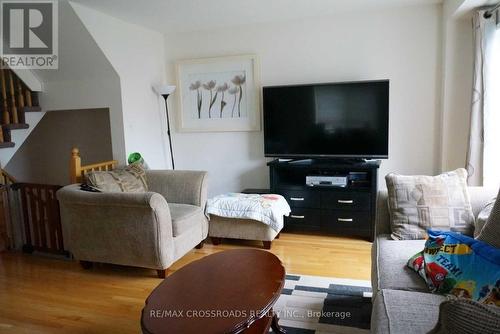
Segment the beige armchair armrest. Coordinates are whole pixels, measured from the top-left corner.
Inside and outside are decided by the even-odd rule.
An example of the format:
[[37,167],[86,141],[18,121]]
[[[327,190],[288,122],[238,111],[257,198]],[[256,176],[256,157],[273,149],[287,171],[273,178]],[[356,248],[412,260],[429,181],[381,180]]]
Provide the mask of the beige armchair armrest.
[[207,172],[201,171],[160,170],[147,170],[146,173],[150,192],[151,191],[156,192],[164,196],[167,202],[173,203],[188,204],[199,206],[204,208],[207,200]]
[[172,226],[170,212],[168,205],[164,198],[159,194],[151,192],[143,193],[96,193],[79,190],[79,185],[69,185],[57,191],[57,197],[60,203],[61,218],[65,247],[78,259],[99,262],[120,264],[162,269],[168,267],[173,260],[174,252]]

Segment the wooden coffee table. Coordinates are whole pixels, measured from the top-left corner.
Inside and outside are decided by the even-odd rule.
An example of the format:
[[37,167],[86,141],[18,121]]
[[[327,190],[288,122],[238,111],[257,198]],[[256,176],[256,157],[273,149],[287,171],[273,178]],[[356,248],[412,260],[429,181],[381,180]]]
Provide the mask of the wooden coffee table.
[[282,290],[285,280],[285,270],[278,257],[266,251],[253,249],[240,249],[220,252],[190,263],[168,277],[154,289],[146,300],[141,319],[141,326],[144,333],[155,334],[165,333],[184,334],[198,333],[209,334],[242,333],[267,333],[271,327],[275,333],[286,333],[278,324],[278,318],[272,309]]

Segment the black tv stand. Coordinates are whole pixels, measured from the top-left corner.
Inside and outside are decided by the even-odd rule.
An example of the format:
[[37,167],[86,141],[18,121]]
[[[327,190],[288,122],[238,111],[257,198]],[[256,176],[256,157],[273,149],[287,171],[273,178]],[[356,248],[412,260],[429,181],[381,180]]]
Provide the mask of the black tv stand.
[[[378,170],[381,161],[364,161],[345,159],[334,160],[328,159],[308,159],[296,161],[285,161],[275,160],[268,163],[270,170],[271,192],[283,195],[291,206],[292,210],[291,215],[285,218],[285,231],[294,232],[311,232],[327,234],[357,236],[373,240]],[[345,187],[329,186],[312,186],[306,185],[306,176],[348,176],[348,182]]]

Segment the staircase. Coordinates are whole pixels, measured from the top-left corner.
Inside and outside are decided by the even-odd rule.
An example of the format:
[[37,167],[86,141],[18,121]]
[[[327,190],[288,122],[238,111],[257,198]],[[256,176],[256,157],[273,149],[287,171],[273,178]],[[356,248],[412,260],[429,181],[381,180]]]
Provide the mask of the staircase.
[[34,127],[41,119],[45,113],[41,111],[38,100],[38,93],[33,91],[18,77],[14,71],[0,64],[0,162],[1,166],[5,166],[19,147],[14,146],[22,144]]

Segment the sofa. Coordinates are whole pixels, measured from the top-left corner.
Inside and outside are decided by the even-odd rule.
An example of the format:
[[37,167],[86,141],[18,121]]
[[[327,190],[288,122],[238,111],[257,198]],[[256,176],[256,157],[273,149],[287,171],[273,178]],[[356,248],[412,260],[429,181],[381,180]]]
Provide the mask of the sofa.
[[208,234],[208,221],[204,214],[204,210],[207,198],[207,172],[198,171],[146,170],[149,191],[140,193],[96,192],[82,191],[79,184],[68,185],[58,191],[57,195],[60,205],[61,220],[65,247],[85,268],[95,262],[107,263],[156,269],[159,277],[164,277],[169,266],[196,246],[201,247]]
[[[428,333],[435,327],[438,321],[440,304],[447,300],[446,296],[430,293],[424,281],[412,270],[406,266],[408,259],[424,248],[425,240],[393,240],[389,237],[391,232],[390,219],[387,201],[387,189],[378,192],[377,203],[377,211],[375,231],[375,239],[372,246],[372,271],[373,303],[371,322],[371,333],[403,333],[407,334],[420,333]],[[473,211],[476,218],[483,207],[497,195],[499,189],[488,189],[480,187],[470,187],[469,192]]]

